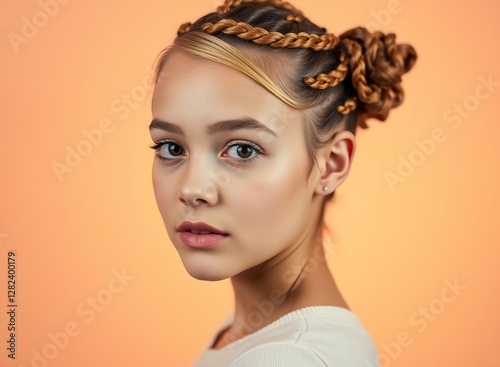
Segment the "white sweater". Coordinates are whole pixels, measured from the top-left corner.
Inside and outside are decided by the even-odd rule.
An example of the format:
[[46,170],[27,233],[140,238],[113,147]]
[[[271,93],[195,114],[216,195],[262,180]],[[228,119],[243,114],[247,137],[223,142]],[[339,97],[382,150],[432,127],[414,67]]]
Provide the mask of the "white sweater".
[[372,339],[362,326],[357,316],[348,309],[334,306],[311,306],[291,312],[259,330],[217,350],[211,348],[218,334],[233,322],[234,315],[230,315],[214,335],[207,347],[192,367],[348,367],[379,367],[377,351]]

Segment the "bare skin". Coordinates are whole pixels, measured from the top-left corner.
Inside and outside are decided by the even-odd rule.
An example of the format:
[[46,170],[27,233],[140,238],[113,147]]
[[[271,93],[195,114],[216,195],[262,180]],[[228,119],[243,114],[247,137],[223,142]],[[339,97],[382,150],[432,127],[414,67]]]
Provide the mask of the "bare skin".
[[[157,128],[150,129],[153,141],[170,141],[175,152],[183,153],[172,157],[167,149],[158,152],[169,160],[163,163],[156,159],[153,165],[153,184],[156,200],[170,238],[188,272],[195,278],[205,280],[218,280],[230,278],[234,291],[234,323],[223,332],[212,347],[216,350],[258,330],[292,311],[309,306],[321,305],[348,308],[328,268],[321,239],[320,212],[322,201],[346,179],[350,169],[355,149],[355,139],[352,133],[340,129],[331,133],[336,135],[330,144],[316,152],[318,164],[307,177],[308,157],[304,142],[305,113],[289,107],[257,83],[241,73],[226,66],[209,60],[197,59],[182,52],[175,52],[165,63],[162,77],[155,89],[152,108],[153,118],[179,125],[184,134],[179,134]],[[183,244],[175,228],[185,220],[204,222],[230,234],[220,245],[209,249],[194,249]],[[215,122],[238,119],[249,116],[265,125],[272,133],[242,128],[209,135],[206,128]],[[237,155],[237,150],[227,147],[247,142],[254,144],[262,149],[260,156],[252,160]],[[251,157],[256,157],[259,151],[254,151]],[[287,124],[276,124],[285,119]]]

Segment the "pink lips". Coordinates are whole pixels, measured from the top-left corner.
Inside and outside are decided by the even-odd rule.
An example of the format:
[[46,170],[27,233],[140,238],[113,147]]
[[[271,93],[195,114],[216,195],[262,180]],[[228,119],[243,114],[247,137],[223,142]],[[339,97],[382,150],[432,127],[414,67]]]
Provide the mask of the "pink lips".
[[[201,222],[194,222],[184,221],[178,228],[180,240],[187,246],[194,248],[208,248],[213,247],[219,244],[226,238],[230,235],[225,233],[220,230],[205,223]],[[209,232],[211,233],[192,233],[194,232]]]

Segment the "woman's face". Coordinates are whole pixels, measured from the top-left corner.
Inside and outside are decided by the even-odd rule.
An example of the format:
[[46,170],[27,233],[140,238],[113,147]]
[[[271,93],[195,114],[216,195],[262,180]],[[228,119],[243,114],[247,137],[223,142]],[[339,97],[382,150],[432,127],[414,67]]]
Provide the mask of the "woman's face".
[[[308,157],[304,140],[304,114],[286,105],[256,82],[238,71],[216,62],[192,57],[177,50],[169,58],[162,70],[161,76],[154,92],[152,108],[153,122],[150,129],[152,139],[158,146],[152,169],[152,178],[156,200],[168,234],[190,276],[205,280],[218,280],[228,278],[261,264],[265,266],[271,258],[282,255],[299,244],[303,235],[315,225],[312,210],[312,200],[318,176],[316,171],[308,178]],[[203,222],[224,232],[226,236],[180,233],[178,228],[184,221]],[[217,237],[224,239],[214,246],[194,248],[184,241],[208,241]]]

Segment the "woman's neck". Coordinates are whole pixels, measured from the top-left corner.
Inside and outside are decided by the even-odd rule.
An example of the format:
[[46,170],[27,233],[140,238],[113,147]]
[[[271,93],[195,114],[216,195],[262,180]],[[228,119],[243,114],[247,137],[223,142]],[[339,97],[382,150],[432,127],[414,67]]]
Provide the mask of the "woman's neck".
[[309,238],[275,257],[265,263],[239,274],[231,279],[234,291],[235,303],[234,321],[231,326],[220,335],[213,348],[218,349],[256,331],[273,322],[290,312],[305,307],[319,305],[328,305],[348,308],[329,270],[327,262],[320,238],[316,234],[316,241]]

